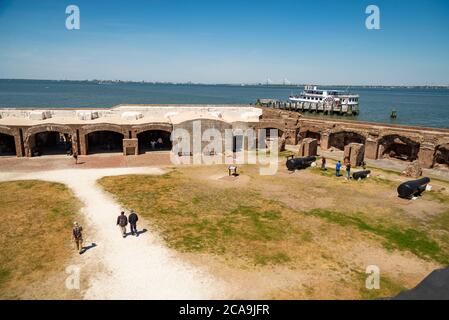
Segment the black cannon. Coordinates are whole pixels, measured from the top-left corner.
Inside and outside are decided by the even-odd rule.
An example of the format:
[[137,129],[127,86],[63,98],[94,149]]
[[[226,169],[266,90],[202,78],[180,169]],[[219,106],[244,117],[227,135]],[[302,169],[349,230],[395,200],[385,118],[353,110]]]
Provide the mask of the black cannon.
[[353,179],[357,180],[359,179],[363,179],[367,178],[367,176],[372,172],[369,170],[364,170],[362,171],[358,171],[353,173]]
[[413,180],[405,182],[399,185],[397,189],[398,195],[401,198],[407,199],[411,199],[413,196],[417,196],[421,194],[425,190],[427,185],[430,181],[429,177],[425,177],[417,180]]
[[308,156],[308,157],[297,158],[293,158],[289,159],[286,161],[286,165],[289,171],[295,171],[293,170],[303,169],[309,167],[312,163],[316,161],[316,157],[312,156]]

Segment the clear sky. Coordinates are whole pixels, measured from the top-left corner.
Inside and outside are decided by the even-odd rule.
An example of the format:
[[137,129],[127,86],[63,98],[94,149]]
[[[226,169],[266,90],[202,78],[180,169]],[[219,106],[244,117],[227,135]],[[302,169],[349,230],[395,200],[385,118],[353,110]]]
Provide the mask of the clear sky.
[[[313,1],[289,0],[266,1],[262,0],[116,0],[54,0],[0,0],[0,78],[61,79],[108,79],[216,83],[250,83],[265,82],[269,79],[278,84],[285,79],[294,83],[340,84],[449,84],[449,0],[317,0]],[[365,28],[366,6],[374,4],[380,8],[381,30],[369,30]],[[74,3],[80,8],[81,30],[66,30],[66,6]]]

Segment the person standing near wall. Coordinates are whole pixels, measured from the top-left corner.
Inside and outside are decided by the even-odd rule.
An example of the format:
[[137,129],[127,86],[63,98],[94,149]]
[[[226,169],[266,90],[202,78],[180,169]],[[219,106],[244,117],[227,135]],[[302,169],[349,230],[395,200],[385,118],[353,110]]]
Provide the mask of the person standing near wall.
[[122,211],[120,215],[117,218],[117,224],[119,227],[123,238],[127,237],[126,236],[126,227],[128,223],[128,219],[126,216],[124,211]]

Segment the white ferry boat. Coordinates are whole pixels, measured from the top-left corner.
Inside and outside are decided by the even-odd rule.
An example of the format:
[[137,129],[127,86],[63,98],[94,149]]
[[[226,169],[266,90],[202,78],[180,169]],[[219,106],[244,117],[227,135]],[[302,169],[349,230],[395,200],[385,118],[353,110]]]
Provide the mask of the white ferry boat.
[[304,111],[331,113],[353,115],[357,115],[359,112],[359,95],[350,93],[343,90],[323,89],[325,90],[319,89],[315,86],[307,85],[299,95],[291,96],[289,97],[289,101],[294,104],[294,108]]

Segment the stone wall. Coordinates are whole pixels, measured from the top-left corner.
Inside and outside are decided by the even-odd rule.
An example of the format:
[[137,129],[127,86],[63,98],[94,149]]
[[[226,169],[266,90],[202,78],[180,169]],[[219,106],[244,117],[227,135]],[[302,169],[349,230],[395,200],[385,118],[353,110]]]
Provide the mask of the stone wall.
[[[286,143],[296,145],[306,138],[316,139],[321,149],[326,150],[333,146],[341,149],[350,143],[362,143],[364,147],[364,154],[367,159],[394,158],[411,162],[415,160],[424,168],[429,168],[436,165],[445,167],[449,166],[449,130],[373,123],[342,120],[329,120],[306,117],[297,112],[260,107],[261,113],[258,121],[243,121],[229,122],[218,119],[211,119],[201,118],[201,136],[209,128],[217,128],[222,134],[221,138],[222,149],[225,149],[224,141],[225,129],[232,129],[232,135],[240,137],[248,128],[257,129],[279,129],[279,137],[285,139]],[[29,126],[11,125],[0,125],[0,133],[14,137],[17,156],[31,156],[31,150],[34,146],[36,133],[49,131],[58,132],[71,136],[73,150],[82,155],[88,154],[89,147],[87,138],[90,133],[98,131],[110,131],[122,134],[124,139],[136,139],[140,133],[150,130],[159,130],[171,133],[173,129],[180,128],[184,129],[193,137],[193,119],[176,124],[161,122],[151,122],[139,124],[115,124],[107,123],[85,124],[58,124],[55,117],[55,123]],[[243,143],[248,149],[248,140],[243,136]],[[208,142],[202,142],[201,149],[207,146]],[[174,145],[178,142],[173,140]]]

